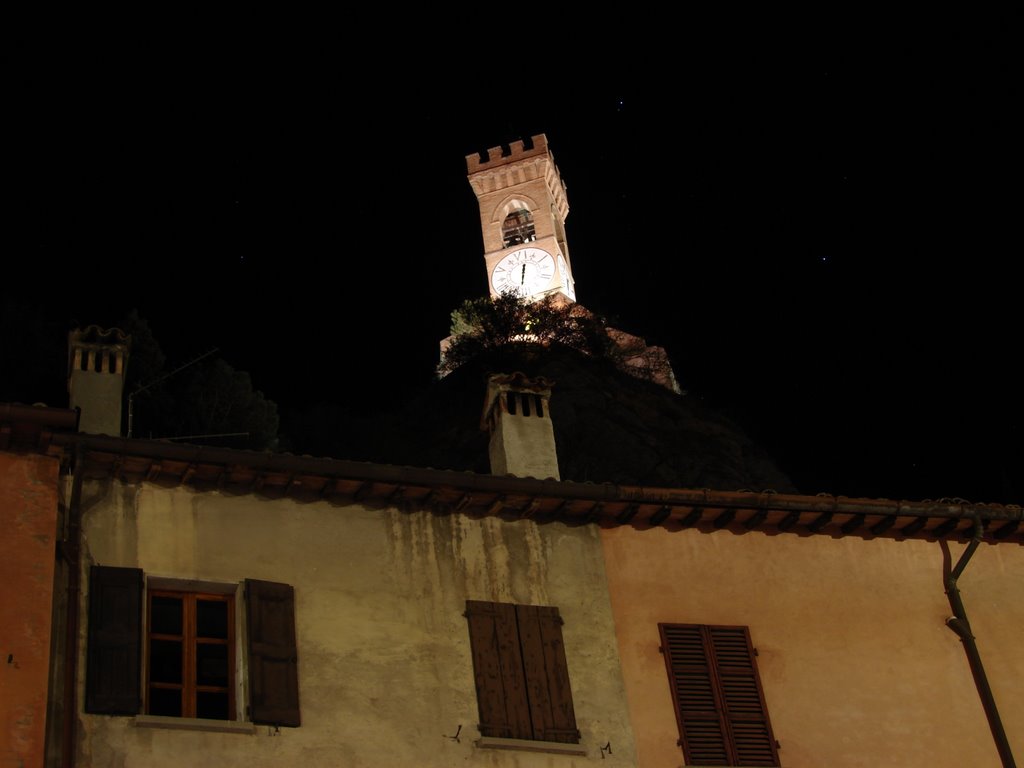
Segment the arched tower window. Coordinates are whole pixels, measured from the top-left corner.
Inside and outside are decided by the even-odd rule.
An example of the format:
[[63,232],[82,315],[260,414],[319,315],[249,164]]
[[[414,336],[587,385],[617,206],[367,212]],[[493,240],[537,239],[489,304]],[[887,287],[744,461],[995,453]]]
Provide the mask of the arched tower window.
[[508,247],[534,241],[536,237],[533,217],[527,209],[515,209],[507,215],[502,225],[502,232],[504,243],[504,247]]

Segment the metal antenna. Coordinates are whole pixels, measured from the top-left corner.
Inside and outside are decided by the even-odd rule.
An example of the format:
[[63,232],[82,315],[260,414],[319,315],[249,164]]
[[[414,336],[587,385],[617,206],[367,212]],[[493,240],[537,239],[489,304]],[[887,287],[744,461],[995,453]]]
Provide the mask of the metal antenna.
[[215,346],[210,350],[189,361],[170,372],[161,376],[147,384],[139,387],[128,396],[128,424],[127,437],[131,439],[133,430],[133,406],[135,396],[149,389],[162,382],[186,368],[219,351]]

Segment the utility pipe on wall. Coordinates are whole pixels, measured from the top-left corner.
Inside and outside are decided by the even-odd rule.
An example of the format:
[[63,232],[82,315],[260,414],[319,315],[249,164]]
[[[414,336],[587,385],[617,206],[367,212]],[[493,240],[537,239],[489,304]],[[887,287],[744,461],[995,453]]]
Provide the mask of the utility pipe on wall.
[[79,616],[81,552],[81,499],[84,470],[84,447],[80,443],[75,447],[71,496],[68,506],[67,546],[68,588],[65,651],[64,706],[61,751],[61,768],[74,768],[77,736],[76,725],[78,720],[77,703],[77,685]]
[[957,582],[974,552],[981,542],[984,532],[980,517],[974,516],[974,535],[956,565],[945,578],[945,589],[949,603],[954,615],[946,620],[946,625],[961,638],[984,710],[1004,768],[1015,768],[1015,763],[982,662],[958,587]]

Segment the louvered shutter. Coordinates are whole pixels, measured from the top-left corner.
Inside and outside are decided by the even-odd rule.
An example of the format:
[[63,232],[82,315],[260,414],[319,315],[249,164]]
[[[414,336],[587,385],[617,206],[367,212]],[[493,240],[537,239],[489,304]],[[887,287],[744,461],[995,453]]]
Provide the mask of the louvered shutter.
[[85,711],[91,713],[118,715],[136,715],[141,709],[140,665],[141,653],[143,572],[139,569],[96,566],[90,568],[89,591],[89,620],[87,645]]
[[687,764],[726,766],[730,764],[725,725],[701,626],[697,625],[671,625],[661,624],[662,648],[665,656],[681,737],[680,741]]
[[480,720],[479,729],[482,736],[531,739],[533,735],[522,664],[515,606],[509,604],[467,600],[466,615],[468,621]]
[[660,632],[681,735],[681,742],[687,764],[733,766],[779,766],[778,758],[747,627],[659,624]]
[[520,643],[534,739],[578,744],[580,736],[576,726],[561,627],[562,621],[556,607],[516,606]]
[[249,660],[250,717],[253,723],[295,727],[301,725],[298,694],[297,654],[294,615],[294,590],[290,585],[249,579],[245,582]]
[[716,664],[718,681],[722,695],[737,766],[778,766],[778,759],[774,738],[771,731],[750,637],[746,627],[709,626],[707,630]]

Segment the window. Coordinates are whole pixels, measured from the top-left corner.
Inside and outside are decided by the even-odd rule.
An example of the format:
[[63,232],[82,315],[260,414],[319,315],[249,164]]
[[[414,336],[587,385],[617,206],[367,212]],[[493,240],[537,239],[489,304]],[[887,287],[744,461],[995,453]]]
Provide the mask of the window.
[[147,674],[145,709],[147,714],[227,720],[235,719],[234,692],[234,596],[164,590],[150,590],[148,595]]
[[508,214],[502,223],[502,231],[504,247],[508,247],[525,243],[532,242],[536,239],[534,222],[532,216],[528,210],[522,209],[517,209]]
[[561,628],[562,622],[557,608],[476,601],[467,601],[466,616],[468,620],[480,719],[479,729],[482,736],[548,741],[577,744],[581,738],[575,720]]
[[681,737],[680,741],[687,765],[746,766],[779,766],[777,746],[771,729],[748,629],[743,626],[716,626],[685,624],[658,624]]
[[[235,696],[240,686],[235,677],[242,633],[235,625],[235,585],[222,585],[222,591],[205,584],[199,589],[151,587],[146,595],[143,573],[140,569],[93,566],[90,572],[90,585],[85,712],[119,715],[147,714],[193,718],[231,720],[236,718]],[[251,723],[296,727],[300,724],[293,589],[290,585],[247,579],[244,583],[246,658],[249,695],[248,712]]]

